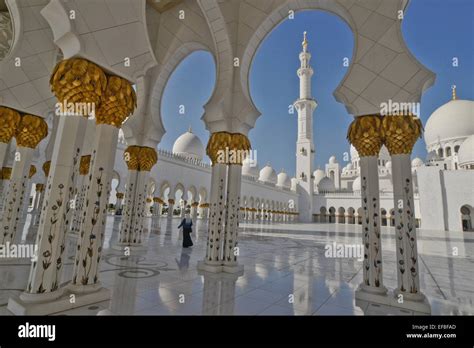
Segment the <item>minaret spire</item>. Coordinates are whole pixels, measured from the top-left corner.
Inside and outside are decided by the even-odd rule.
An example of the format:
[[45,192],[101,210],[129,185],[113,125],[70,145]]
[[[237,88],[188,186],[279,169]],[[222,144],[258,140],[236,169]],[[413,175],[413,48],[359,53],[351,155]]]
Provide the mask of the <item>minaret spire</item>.
[[456,85],[452,85],[452,100],[456,100],[457,99],[456,90]]
[[307,48],[308,44],[307,39],[307,33],[305,30],[303,34],[304,38],[302,43],[303,51],[303,52],[307,52]]

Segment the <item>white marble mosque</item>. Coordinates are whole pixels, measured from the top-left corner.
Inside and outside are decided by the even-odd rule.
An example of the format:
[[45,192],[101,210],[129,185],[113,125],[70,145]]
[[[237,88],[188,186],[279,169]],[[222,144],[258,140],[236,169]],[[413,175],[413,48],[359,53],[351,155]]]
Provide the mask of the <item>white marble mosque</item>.
[[[416,114],[382,115],[379,108],[382,102],[420,102],[422,93],[434,83],[435,74],[423,66],[405,46],[396,13],[407,5],[404,0],[364,2],[337,0],[330,2],[282,0],[275,1],[153,0],[88,1],[72,0],[0,0],[0,245],[4,245],[0,261],[0,314],[5,315],[243,315],[371,315],[474,314],[474,276],[472,270],[474,246],[474,101],[458,99],[455,87],[423,126]],[[354,118],[347,135],[350,145],[346,162],[340,164],[332,155],[323,168],[314,168],[313,117],[319,110],[310,88],[314,74],[306,31],[299,54],[300,66],[291,67],[300,78],[299,97],[294,103],[297,115],[295,177],[273,168],[264,158],[220,161],[219,150],[250,151],[248,135],[260,115],[250,96],[248,81],[253,56],[262,40],[291,10],[322,9],[344,18],[356,37],[354,61],[334,95]],[[172,72],[183,59],[196,50],[207,50],[216,59],[217,83],[202,118],[211,137],[202,140],[190,129],[176,139],[171,150],[159,147],[164,130],[160,108],[163,91]],[[195,224],[193,248],[183,249],[177,226],[188,210]],[[421,135],[426,147],[427,159],[411,158],[412,147]],[[35,246],[35,255],[24,257],[13,253]],[[233,56],[241,57],[239,73],[232,72]],[[70,106],[58,113],[57,102]],[[185,11],[188,20],[179,20],[179,11]],[[344,253],[327,254],[331,247]],[[94,117],[87,106],[94,105]]]

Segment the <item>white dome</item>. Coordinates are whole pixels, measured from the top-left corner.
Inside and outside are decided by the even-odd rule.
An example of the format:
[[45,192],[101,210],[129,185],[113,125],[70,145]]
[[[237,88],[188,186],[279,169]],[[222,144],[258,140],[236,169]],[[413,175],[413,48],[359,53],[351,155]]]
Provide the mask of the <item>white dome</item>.
[[323,178],[326,176],[324,171],[320,169],[318,169],[313,172],[314,180],[314,185],[318,185],[318,184],[321,180]]
[[387,161],[385,164],[385,168],[387,169],[391,169],[392,167],[392,162],[391,161]]
[[338,163],[336,161],[336,158],[333,154],[329,159],[329,164],[334,164]]
[[277,182],[277,176],[275,170],[268,164],[260,170],[259,179],[259,180],[263,182],[276,184]]
[[258,166],[256,162],[256,161],[247,158],[243,161],[242,166],[242,175],[245,175],[250,176],[256,178],[258,178],[259,174]]
[[180,155],[190,158],[194,158],[199,160],[203,159],[205,152],[204,147],[200,139],[194,134],[189,130],[177,138],[173,146],[172,153]]
[[325,176],[319,182],[317,186],[319,191],[319,192],[324,191],[331,191],[335,190],[335,186],[333,180],[332,181],[329,177]]
[[474,133],[474,101],[466,100],[451,100],[434,111],[428,119],[425,126],[424,137],[427,148],[445,140],[449,140],[455,138],[467,137]]
[[412,167],[418,167],[424,165],[424,162],[419,158],[417,157],[413,159],[411,163]]
[[461,167],[474,164],[474,134],[470,136],[462,143],[458,152],[458,162]]
[[283,171],[279,173],[277,177],[277,186],[281,187],[290,188],[291,186],[291,182],[290,178],[287,173],[286,173]]
[[361,189],[361,180],[360,176],[358,177],[354,180],[354,181],[352,185],[352,190],[355,191],[360,191]]
[[[381,149],[380,150],[378,158],[385,161],[390,160],[390,154],[388,150],[385,145],[382,145]],[[359,159],[359,156],[357,151],[353,145],[351,143],[350,150],[351,161],[355,161]]]

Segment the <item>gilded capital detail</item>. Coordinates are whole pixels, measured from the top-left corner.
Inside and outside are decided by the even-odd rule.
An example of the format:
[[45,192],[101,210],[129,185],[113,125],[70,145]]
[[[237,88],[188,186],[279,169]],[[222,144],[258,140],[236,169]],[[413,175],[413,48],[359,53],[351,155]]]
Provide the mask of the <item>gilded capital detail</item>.
[[119,199],[123,199],[124,197],[124,193],[117,192],[116,194],[116,198]]
[[21,147],[25,147],[34,149],[39,143],[42,140],[47,136],[48,132],[48,127],[46,121],[42,118],[38,116],[30,115],[27,114],[22,116],[16,131],[15,137],[17,142],[17,145]]
[[15,134],[21,118],[18,112],[9,108],[4,107],[0,107],[0,142],[9,143],[12,138]]
[[139,170],[142,171],[150,171],[155,164],[156,164],[158,159],[156,150],[152,148],[148,147],[140,147],[139,158]]
[[4,180],[10,180],[12,171],[12,168],[10,167],[3,167],[0,172],[1,172],[1,179]]
[[127,80],[116,76],[109,76],[107,82],[105,93],[102,98],[101,103],[96,115],[96,124],[108,124],[120,128],[125,119],[133,112],[137,104],[135,91]]
[[381,116],[377,115],[365,115],[356,117],[349,127],[347,135],[347,138],[351,144],[355,147],[361,157],[374,156],[378,156],[383,143],[383,138],[381,126],[382,122]]
[[35,166],[33,165],[30,166],[29,174],[29,178],[31,178],[35,175],[37,171]]
[[44,184],[36,184],[35,189],[37,192],[43,192],[44,190]]
[[206,148],[206,152],[212,161],[212,165],[217,163],[230,164],[242,164],[243,161],[249,154],[251,147],[250,140],[244,135],[239,133],[217,132],[211,135]]
[[128,146],[126,150],[124,152],[124,159],[126,163],[129,170],[134,170],[138,171],[139,169],[139,159],[140,147],[138,146]]
[[422,136],[423,128],[421,121],[418,117],[410,115],[408,116],[400,115],[398,116],[384,116],[382,123],[382,129],[384,138],[384,142],[391,155],[404,154],[411,154],[413,147],[418,139]]
[[47,161],[43,164],[42,168],[45,175],[47,178],[49,175],[50,168],[51,164],[51,161]]
[[[61,61],[57,64],[50,79],[51,89],[61,103],[91,103],[97,109],[100,104],[101,98],[105,93],[107,82],[106,76],[101,68],[95,64],[80,58],[72,58]],[[82,113],[82,116],[88,117],[89,115]]]

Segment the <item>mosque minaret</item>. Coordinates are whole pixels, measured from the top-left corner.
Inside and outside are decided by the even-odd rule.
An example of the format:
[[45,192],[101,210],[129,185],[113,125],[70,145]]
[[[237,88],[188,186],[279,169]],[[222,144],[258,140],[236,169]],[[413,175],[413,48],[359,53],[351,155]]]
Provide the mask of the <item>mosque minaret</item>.
[[299,205],[299,219],[303,222],[312,222],[312,207],[314,187],[313,168],[314,152],[313,131],[313,113],[317,105],[316,101],[312,98],[311,89],[311,80],[314,72],[309,63],[312,55],[308,52],[308,45],[306,33],[304,31],[304,39],[302,43],[303,49],[299,56],[301,65],[297,72],[300,82],[300,94],[294,105],[298,113],[298,133],[296,147],[296,177],[298,181]]

